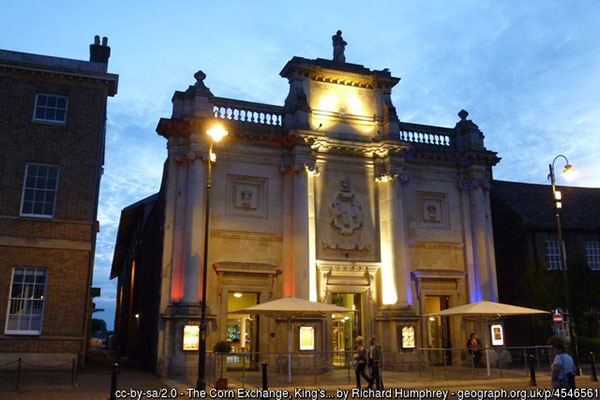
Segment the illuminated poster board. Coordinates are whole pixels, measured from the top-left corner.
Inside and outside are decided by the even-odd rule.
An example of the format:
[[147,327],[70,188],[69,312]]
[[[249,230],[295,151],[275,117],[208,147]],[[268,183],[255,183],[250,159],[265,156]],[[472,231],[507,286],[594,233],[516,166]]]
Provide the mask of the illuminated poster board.
[[492,345],[495,346],[504,346],[503,329],[502,325],[496,324],[492,325],[491,326],[491,333]]
[[314,341],[314,327],[304,326],[300,328],[300,350],[315,350]]
[[409,349],[415,348],[415,330],[413,326],[406,326],[402,328],[402,348]]
[[189,351],[198,350],[199,346],[199,325],[185,325],[183,335],[183,351]]

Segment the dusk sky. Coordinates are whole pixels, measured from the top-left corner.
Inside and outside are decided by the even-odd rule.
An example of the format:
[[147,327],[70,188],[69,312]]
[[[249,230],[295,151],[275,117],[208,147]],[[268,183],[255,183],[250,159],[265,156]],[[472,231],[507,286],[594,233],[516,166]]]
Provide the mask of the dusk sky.
[[548,165],[557,154],[564,153],[579,172],[572,185],[600,187],[600,1],[345,1],[261,2],[155,1],[135,2],[113,1],[2,1],[1,49],[87,60],[94,35],[107,36],[112,50],[108,71],[119,75],[119,94],[109,99],[105,171],[102,180],[99,214],[100,225],[93,285],[102,287],[102,296],[94,301],[106,311],[94,315],[113,325],[116,282],[108,280],[121,208],[158,191],[167,144],[155,131],[159,118],[171,116],[171,98],[175,90],[184,90],[194,82],[193,73],[202,69],[207,75],[205,83],[216,96],[282,105],[288,90],[288,83],[278,73],[292,56],[332,58],[331,36],[340,28],[347,43],[345,61],[376,69],[389,68],[393,75],[402,79],[393,92],[392,99],[402,121],[453,127],[458,120],[457,112],[464,108],[485,134],[485,146],[503,158],[493,171],[496,179],[547,184]]

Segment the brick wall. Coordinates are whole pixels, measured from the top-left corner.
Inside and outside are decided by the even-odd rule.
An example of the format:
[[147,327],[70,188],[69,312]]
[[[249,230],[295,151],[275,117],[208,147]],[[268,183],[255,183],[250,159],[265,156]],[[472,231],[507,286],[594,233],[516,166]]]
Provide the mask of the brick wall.
[[[49,239],[84,241],[91,243],[99,159],[102,155],[107,89],[104,83],[94,80],[43,73],[37,73],[0,69],[0,107],[3,111],[0,117],[0,180],[2,184],[0,199],[0,238],[29,239],[32,247],[18,247],[0,244],[0,353],[75,353],[81,350],[81,337],[84,333],[84,326],[90,251],[70,249],[69,243],[61,243],[61,248],[48,248]],[[42,333],[39,337],[4,336],[12,269],[21,266],[48,268],[48,273],[44,305]],[[28,162],[58,165],[60,169],[54,219],[19,217],[25,169]],[[67,119],[65,125],[32,122],[36,93],[55,94],[68,97]]]

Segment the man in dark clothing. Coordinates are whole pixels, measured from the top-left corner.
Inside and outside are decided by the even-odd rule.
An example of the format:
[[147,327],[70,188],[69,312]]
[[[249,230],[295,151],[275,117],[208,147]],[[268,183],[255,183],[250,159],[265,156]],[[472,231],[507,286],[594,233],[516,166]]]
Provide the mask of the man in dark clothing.
[[474,333],[472,333],[467,343],[467,347],[471,356],[473,357],[473,364],[475,368],[481,368],[482,351],[481,346],[481,342]]
[[382,352],[380,344],[376,344],[376,340],[374,336],[369,337],[369,346],[367,349],[368,361],[368,365],[370,369],[371,373],[371,388],[374,382],[377,390],[382,390],[383,386],[381,377],[380,372],[380,368],[382,364]]

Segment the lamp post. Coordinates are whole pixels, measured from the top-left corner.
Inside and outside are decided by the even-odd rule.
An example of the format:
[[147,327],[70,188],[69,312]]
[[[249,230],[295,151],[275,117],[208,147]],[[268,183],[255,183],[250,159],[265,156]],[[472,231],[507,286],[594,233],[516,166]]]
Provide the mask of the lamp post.
[[210,200],[210,196],[212,168],[212,163],[216,161],[216,156],[213,152],[213,144],[219,141],[229,133],[224,129],[217,125],[210,129],[206,132],[210,138],[209,156],[207,163],[207,179],[205,195],[205,215],[204,238],[203,270],[202,277],[201,321],[200,327],[198,349],[199,360],[198,363],[198,376],[196,385],[196,389],[201,390],[206,390],[206,382],[205,380],[206,370],[205,366],[206,362],[206,335],[207,331],[206,312],[207,276],[208,269],[207,260],[208,251],[209,233]]
[[557,159],[564,158],[565,164],[562,174],[564,177],[572,176],[576,171],[563,154],[557,155],[549,166],[549,172],[548,179],[550,179],[555,205],[555,214],[557,227],[558,243],[559,252],[561,257],[561,267],[563,275],[565,300],[567,310],[571,315],[568,323],[569,329],[570,342],[571,352],[574,358],[577,375],[581,374],[577,341],[575,330],[575,324],[574,317],[572,313],[572,306],[570,301],[568,280],[566,247],[563,242],[560,215],[560,210],[562,207],[562,196],[561,192],[556,190],[555,181],[554,165]]

